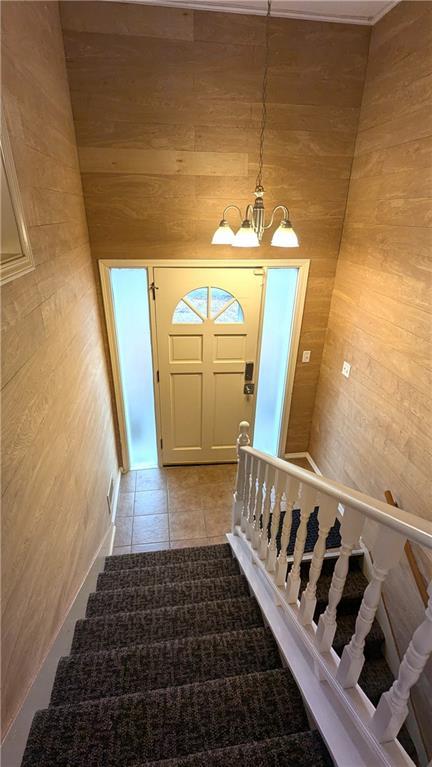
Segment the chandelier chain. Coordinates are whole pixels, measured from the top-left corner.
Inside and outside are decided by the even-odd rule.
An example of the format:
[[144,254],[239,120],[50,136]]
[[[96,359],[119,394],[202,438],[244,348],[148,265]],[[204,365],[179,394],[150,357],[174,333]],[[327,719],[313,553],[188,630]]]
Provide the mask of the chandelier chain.
[[259,160],[258,171],[256,181],[256,188],[262,188],[263,161],[265,132],[267,115],[266,100],[267,94],[268,76],[269,54],[269,21],[271,14],[271,6],[272,0],[267,0],[266,26],[265,29],[265,59],[263,80],[262,89],[262,108],[261,125],[259,151]]

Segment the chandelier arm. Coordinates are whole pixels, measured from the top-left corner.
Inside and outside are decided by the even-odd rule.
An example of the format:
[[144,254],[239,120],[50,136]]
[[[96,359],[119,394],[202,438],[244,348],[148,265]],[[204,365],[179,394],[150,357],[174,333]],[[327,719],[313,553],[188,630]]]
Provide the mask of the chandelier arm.
[[222,218],[225,220],[227,211],[231,209],[235,209],[238,213],[241,221],[243,220],[241,211],[240,207],[234,204],[228,204],[230,205],[226,206],[223,212]]
[[266,225],[264,225],[263,229],[270,229],[273,224],[275,215],[278,210],[282,210],[285,215],[284,216],[288,221],[289,219],[289,211],[288,209],[285,205],[281,204],[276,206],[273,210],[271,214],[270,222]]
[[248,204],[247,206],[245,215],[245,219],[250,220],[253,222],[253,206],[252,204]]

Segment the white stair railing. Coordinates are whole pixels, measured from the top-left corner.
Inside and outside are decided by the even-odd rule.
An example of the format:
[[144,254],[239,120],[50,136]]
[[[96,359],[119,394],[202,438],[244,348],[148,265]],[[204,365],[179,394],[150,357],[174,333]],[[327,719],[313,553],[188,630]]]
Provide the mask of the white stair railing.
[[[398,563],[407,539],[432,550],[432,524],[407,512],[277,458],[269,456],[250,447],[247,422],[242,422],[238,442],[238,469],[233,511],[233,536],[240,536],[278,596],[277,604],[285,603],[296,626],[313,657],[313,666],[319,679],[329,681],[350,716],[379,751],[379,745],[394,741],[408,713],[407,705],[411,689],[420,676],[432,652],[432,583],[428,591],[430,597],[424,621],[415,632],[399,668],[398,677],[388,692],[383,694],[376,709],[369,707],[370,714],[365,723],[364,703],[357,705],[355,696],[347,697],[347,691],[359,690],[357,685],[364,661],[364,646],[379,604],[382,586],[390,570]],[[342,596],[349,569],[349,558],[360,537],[366,520],[371,520],[377,524],[377,533],[372,551],[373,563],[372,577],[365,590],[356,621],[354,633],[339,659],[331,648],[337,628],[337,608]],[[316,606],[316,593],[326,551],[326,538],[335,521],[340,503],[345,507],[340,529],[341,543],[330,586],[327,607],[316,626],[313,619]],[[298,601],[301,582],[301,564],[304,554],[309,519],[318,505],[318,536],[313,550],[307,585]],[[300,521],[296,534],[293,556],[288,556],[287,549],[291,534],[294,510],[298,510]]]

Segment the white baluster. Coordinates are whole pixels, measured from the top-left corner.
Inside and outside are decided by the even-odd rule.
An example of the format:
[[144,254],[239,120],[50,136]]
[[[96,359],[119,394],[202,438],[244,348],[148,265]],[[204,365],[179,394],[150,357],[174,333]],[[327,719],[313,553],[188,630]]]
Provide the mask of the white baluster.
[[373,549],[373,558],[374,562],[371,581],[365,590],[355,625],[355,632],[350,641],[344,648],[336,676],[342,687],[349,688],[356,685],[365,660],[363,652],[366,638],[372,626],[381,596],[382,585],[390,569],[396,565],[400,559],[405,541],[399,534],[380,525]]
[[254,514],[254,522],[251,536],[252,546],[256,550],[259,546],[260,534],[260,523],[263,510],[264,491],[263,491],[266,465],[263,461],[259,460],[258,463],[257,490]]
[[281,585],[285,584],[288,562],[287,550],[290,538],[291,532],[293,515],[292,512],[298,497],[300,484],[298,480],[289,476],[286,491],[286,509],[283,524],[281,538],[281,548],[277,559],[275,580],[277,585]]
[[301,579],[300,574],[301,562],[303,557],[305,545],[307,537],[307,526],[309,518],[315,507],[317,493],[315,489],[307,484],[302,483],[300,493],[300,522],[296,537],[293,559],[293,563],[287,581],[287,595],[289,604],[297,602]]
[[254,456],[252,456],[250,471],[250,491],[247,515],[246,536],[249,541],[251,539],[254,522],[255,503],[257,488],[257,481],[258,459]]
[[423,623],[417,628],[407,649],[400,666],[398,676],[389,691],[385,692],[381,697],[371,722],[371,729],[379,741],[383,743],[395,739],[408,713],[408,702],[411,688],[418,680],[432,652],[432,581],[428,589],[429,599]]
[[239,448],[250,445],[249,430],[249,425],[247,421],[242,421],[239,426],[240,433],[237,439],[237,457],[238,461],[236,483],[236,489],[234,497],[232,526],[234,534],[236,526],[240,525],[243,502],[243,496],[245,481],[245,466],[246,458],[245,453]]
[[326,539],[330,529],[335,521],[338,502],[334,499],[320,493],[318,500],[319,504],[318,519],[319,529],[318,538],[314,547],[312,559],[309,574],[309,580],[306,588],[302,594],[300,606],[300,612],[299,617],[302,624],[305,625],[312,623],[316,604],[316,590],[317,582],[320,576],[326,547]]
[[328,604],[326,609],[319,619],[316,635],[316,642],[321,652],[328,652],[332,646],[337,626],[337,606],[341,600],[349,568],[349,559],[353,548],[360,536],[364,523],[364,515],[345,506],[344,514],[340,529],[341,541],[341,549],[334,570],[328,597]]
[[245,479],[244,484],[242,504],[241,521],[241,529],[243,533],[245,533],[248,525],[248,509],[250,493],[250,481],[251,459],[251,455],[247,452],[245,463]]
[[286,479],[286,475],[280,471],[276,469],[275,486],[275,497],[271,512],[272,512],[272,517],[269,546],[267,550],[266,565],[266,569],[270,572],[274,571],[276,562],[277,550],[276,537],[279,529],[279,525],[281,509],[281,501],[284,489]]
[[265,491],[263,508],[262,527],[260,532],[259,549],[259,556],[262,560],[266,559],[269,545],[268,536],[268,528],[270,517],[272,492],[275,476],[275,472],[274,468],[267,464],[265,475]]

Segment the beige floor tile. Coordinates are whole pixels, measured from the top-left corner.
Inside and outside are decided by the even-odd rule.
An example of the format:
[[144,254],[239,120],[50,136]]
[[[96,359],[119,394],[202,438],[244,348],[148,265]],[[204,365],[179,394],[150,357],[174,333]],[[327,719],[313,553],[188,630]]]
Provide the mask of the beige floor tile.
[[184,466],[178,467],[167,467],[166,472],[167,483],[169,489],[178,488],[198,487],[202,484],[214,483],[226,483],[231,490],[234,486],[237,469],[237,464],[212,464],[210,465]]
[[135,496],[134,515],[139,516],[153,514],[167,514],[167,493],[163,490],[147,490],[149,491],[136,492]]
[[206,533],[204,517],[203,513],[200,511],[193,511],[191,512],[180,512],[169,515],[170,533],[170,540],[182,540],[206,537]]
[[192,539],[185,539],[181,540],[171,541],[170,546],[171,549],[180,548],[194,547],[199,546],[208,546],[227,542],[225,536],[221,536],[217,537],[210,538]]
[[137,492],[151,490],[163,490],[166,486],[166,470],[157,468],[155,469],[146,469],[137,471],[136,484],[135,489]]
[[133,517],[126,517],[122,518],[116,519],[116,530],[114,542],[114,547],[125,546],[130,546],[132,542],[132,529]]
[[132,492],[127,492],[119,494],[118,501],[117,505],[116,518],[133,516],[134,510],[134,506],[135,494]]
[[157,542],[146,544],[139,544],[131,546],[132,553],[139,553],[151,551],[167,550],[170,548],[169,541],[160,541],[162,542]]
[[118,547],[113,547],[112,555],[120,555],[127,554],[131,553],[131,546],[120,546]]
[[232,518],[231,511],[224,510],[222,511],[213,509],[205,512],[204,516],[207,536],[210,537],[220,536],[231,531],[231,522]]
[[133,519],[132,545],[143,544],[166,541],[169,540],[168,514],[151,514],[153,515],[135,516]]
[[169,512],[207,511],[217,504],[218,508],[232,509],[232,489],[230,485],[226,483],[201,483],[200,485],[186,488],[176,486],[172,487],[170,486],[168,492],[168,500]]
[[134,492],[136,484],[136,476],[137,472],[133,471],[121,475],[120,484],[120,493]]

